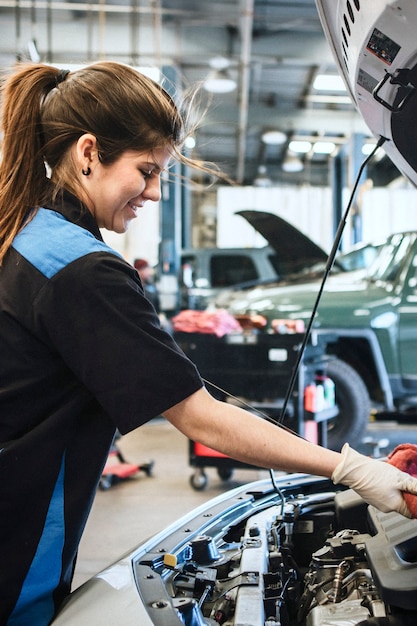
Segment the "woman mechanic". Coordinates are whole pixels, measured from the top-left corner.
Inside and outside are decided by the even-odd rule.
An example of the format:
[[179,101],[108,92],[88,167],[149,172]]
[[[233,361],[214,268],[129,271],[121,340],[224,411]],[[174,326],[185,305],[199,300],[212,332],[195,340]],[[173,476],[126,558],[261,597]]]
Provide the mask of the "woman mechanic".
[[[244,462],[261,467],[318,474],[354,488],[366,501],[386,511],[395,510],[409,516],[402,491],[417,494],[417,480],[385,463],[366,458],[345,445],[342,453],[320,448],[234,406],[214,400],[205,389],[197,370],[160,326],[135,269],[102,241],[100,227],[123,234],[147,200],[160,200],[160,176],[172,160],[186,161],[180,150],[186,134],[186,120],[163,88],[129,67],[111,62],[101,62],[71,73],[41,64],[19,65],[3,84],[2,121],[3,140],[0,182],[0,623],[9,626],[47,626],[70,590],[78,545],[116,428],[124,435],[160,413],[186,436]],[[207,167],[187,160],[188,166]]]

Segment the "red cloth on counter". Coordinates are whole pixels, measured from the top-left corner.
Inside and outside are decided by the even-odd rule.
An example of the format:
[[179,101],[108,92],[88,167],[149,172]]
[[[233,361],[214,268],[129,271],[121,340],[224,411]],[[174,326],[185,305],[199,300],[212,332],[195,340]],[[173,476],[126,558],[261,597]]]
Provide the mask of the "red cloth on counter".
[[[408,443],[404,443],[397,446],[388,457],[387,462],[395,466],[399,469],[417,478],[417,445]],[[417,496],[409,493],[404,493],[404,498],[408,508],[413,517],[417,519]]]
[[223,309],[211,312],[207,311],[189,310],[184,310],[171,319],[174,331],[181,332],[195,333],[212,334],[221,337],[231,332],[242,332],[241,326],[234,317],[229,314]]

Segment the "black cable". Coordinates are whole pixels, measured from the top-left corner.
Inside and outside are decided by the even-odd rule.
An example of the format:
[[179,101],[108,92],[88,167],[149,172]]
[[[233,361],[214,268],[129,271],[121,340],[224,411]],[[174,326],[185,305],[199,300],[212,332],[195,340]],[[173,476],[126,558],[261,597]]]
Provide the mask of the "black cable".
[[279,422],[268,414],[253,406],[248,402],[241,398],[234,395],[233,394],[205,378],[202,377],[203,382],[207,385],[218,391],[223,395],[231,399],[236,401],[239,406],[253,413],[255,413],[267,421],[271,422],[272,424],[277,425],[291,434],[296,435],[302,437],[300,435],[287,426]]
[[302,343],[300,345],[297,356],[284,400],[279,419],[277,423],[282,424],[288,404],[290,398],[292,394],[300,365],[305,352],[306,346],[309,339],[314,321],[327,279],[333,266],[351,207],[364,169],[380,147],[384,144],[387,138],[381,137],[372,151],[366,158],[359,169],[349,200],[345,212],[340,220],[333,245],[328,257],[324,273],[311,315],[304,334]]

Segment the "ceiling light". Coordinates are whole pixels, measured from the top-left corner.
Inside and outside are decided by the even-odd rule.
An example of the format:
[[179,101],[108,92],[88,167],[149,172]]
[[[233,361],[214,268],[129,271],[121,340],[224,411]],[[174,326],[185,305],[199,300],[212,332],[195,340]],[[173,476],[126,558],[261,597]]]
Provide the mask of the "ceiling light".
[[312,146],[311,142],[306,140],[292,140],[289,144],[289,150],[290,150],[295,153],[303,153],[303,154],[307,153],[311,150]]
[[[362,154],[365,156],[369,156],[374,149],[375,149],[376,144],[371,142],[365,142],[363,146],[362,147]],[[373,157],[373,161],[378,161],[382,159],[385,155],[385,151],[384,151],[383,147],[380,147]]]
[[283,132],[278,130],[270,130],[272,131],[267,131],[262,134],[261,138],[263,143],[270,145],[281,145],[285,143],[287,139],[287,135]]
[[337,92],[346,92],[346,87],[344,82],[340,75],[318,74],[315,79],[313,83],[313,88],[318,91]]
[[195,148],[196,142],[195,137],[190,135],[185,139],[184,144],[185,148],[191,150]]
[[267,173],[267,169],[265,165],[259,165],[257,175],[254,181],[254,186],[259,187],[267,187],[271,186],[272,182]]
[[362,154],[366,156],[369,156],[372,151],[373,150],[374,150],[376,144],[374,143],[365,143],[362,147]]
[[302,161],[298,155],[294,154],[288,153],[282,164],[282,171],[289,173],[294,173],[302,171],[304,169],[304,165]]
[[230,60],[225,57],[221,56],[217,56],[210,59],[209,62],[210,68],[220,70],[224,70],[230,67]]
[[232,79],[227,70],[228,69],[212,69],[208,75],[203,84],[204,89],[209,92],[214,93],[227,93],[231,92],[236,89],[237,85],[236,81]]
[[313,152],[317,154],[331,154],[335,149],[336,145],[334,142],[328,141],[318,141],[313,144]]

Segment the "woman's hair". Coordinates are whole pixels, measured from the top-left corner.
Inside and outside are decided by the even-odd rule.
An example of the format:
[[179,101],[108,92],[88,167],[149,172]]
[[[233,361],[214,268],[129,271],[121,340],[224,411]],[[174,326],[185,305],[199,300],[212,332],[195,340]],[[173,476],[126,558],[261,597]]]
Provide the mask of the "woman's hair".
[[[79,174],[71,157],[71,148],[84,133],[92,133],[96,138],[100,161],[105,165],[113,164],[127,149],[148,152],[163,147],[170,149],[174,158],[190,166],[212,174],[218,173],[215,167],[186,157],[181,152],[182,145],[189,131],[187,114],[183,114],[165,89],[129,66],[105,60],[70,73],[45,64],[20,64],[15,71],[5,82],[2,89],[2,154],[0,166],[0,262],[27,218],[30,209],[39,207],[52,193],[56,196],[64,187],[76,195],[79,190]],[[47,176],[47,170],[51,170],[51,181]]]

